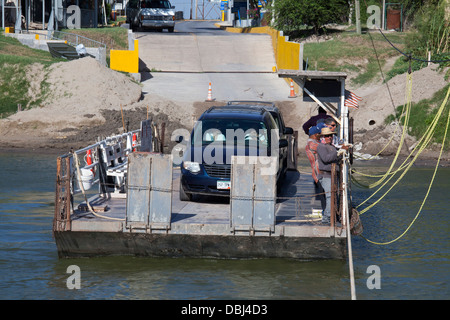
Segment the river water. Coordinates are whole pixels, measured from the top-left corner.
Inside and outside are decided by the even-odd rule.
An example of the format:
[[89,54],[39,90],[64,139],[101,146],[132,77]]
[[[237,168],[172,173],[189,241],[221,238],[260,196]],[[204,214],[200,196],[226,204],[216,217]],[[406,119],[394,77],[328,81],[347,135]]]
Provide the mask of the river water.
[[[275,259],[247,260],[232,260],[171,258],[105,257],[77,259],[58,259],[56,247],[52,234],[52,225],[56,169],[56,156],[43,154],[0,153],[0,299],[51,299],[171,299],[175,300],[226,299],[294,300],[303,299],[350,299],[350,283],[348,261],[302,261]],[[417,220],[403,238],[389,245],[375,245],[360,237],[352,237],[356,293],[357,299],[448,299],[450,295],[449,204],[450,168],[440,168],[427,201]],[[390,241],[402,233],[417,213],[427,190],[434,168],[413,167],[397,187],[372,209],[361,215],[365,238],[378,242]],[[67,278],[72,275],[66,271],[70,265],[76,265],[81,269],[80,289],[67,289]],[[352,192],[355,203],[360,203],[376,190],[353,186]],[[387,168],[371,165],[359,166],[357,170],[363,172],[379,172]]]

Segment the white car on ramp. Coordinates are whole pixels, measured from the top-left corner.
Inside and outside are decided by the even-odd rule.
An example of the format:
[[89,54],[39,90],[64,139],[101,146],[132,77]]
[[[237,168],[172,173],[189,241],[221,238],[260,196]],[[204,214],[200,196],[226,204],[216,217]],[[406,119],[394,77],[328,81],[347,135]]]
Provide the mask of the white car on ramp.
[[169,33],[174,31],[175,21],[175,6],[171,5],[170,1],[166,0],[130,0],[127,5],[126,10],[126,19],[133,31],[139,28],[154,29],[160,31],[167,29]]

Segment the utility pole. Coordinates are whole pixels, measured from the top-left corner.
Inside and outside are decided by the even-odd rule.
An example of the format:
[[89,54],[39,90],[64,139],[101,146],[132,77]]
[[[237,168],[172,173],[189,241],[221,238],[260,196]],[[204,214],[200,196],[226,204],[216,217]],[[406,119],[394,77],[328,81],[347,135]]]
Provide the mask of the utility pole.
[[6,1],[2,0],[2,28],[4,31],[5,27],[5,21],[4,23],[5,19],[5,2]]
[[360,2],[359,0],[355,0],[355,6],[356,28],[356,32],[357,34],[361,34],[361,29],[360,12]]

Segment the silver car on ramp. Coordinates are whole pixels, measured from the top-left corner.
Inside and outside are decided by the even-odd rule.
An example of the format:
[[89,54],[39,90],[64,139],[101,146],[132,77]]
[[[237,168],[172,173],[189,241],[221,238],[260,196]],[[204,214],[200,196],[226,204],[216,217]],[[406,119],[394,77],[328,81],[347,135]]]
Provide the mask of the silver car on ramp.
[[166,0],[130,0],[127,5],[126,10],[126,20],[132,30],[134,31],[138,28],[154,29],[160,31],[167,28],[168,32],[174,32],[175,20],[175,6],[171,5],[170,1]]

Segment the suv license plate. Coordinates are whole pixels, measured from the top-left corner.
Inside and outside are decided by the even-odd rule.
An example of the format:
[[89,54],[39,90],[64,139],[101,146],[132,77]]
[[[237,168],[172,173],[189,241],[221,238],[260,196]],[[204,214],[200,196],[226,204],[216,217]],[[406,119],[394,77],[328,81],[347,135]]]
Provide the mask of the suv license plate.
[[229,190],[231,186],[231,185],[230,181],[217,181],[217,189],[227,189]]

